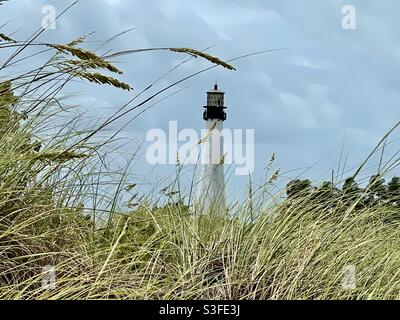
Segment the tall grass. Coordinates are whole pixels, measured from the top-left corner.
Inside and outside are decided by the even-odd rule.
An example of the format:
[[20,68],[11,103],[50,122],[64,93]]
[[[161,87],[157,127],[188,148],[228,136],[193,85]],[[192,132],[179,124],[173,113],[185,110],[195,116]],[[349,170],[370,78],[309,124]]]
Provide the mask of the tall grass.
[[[84,37],[63,45],[38,42],[40,30],[25,41],[17,41],[3,35],[0,50],[14,50],[0,65],[1,83],[6,84],[1,91],[1,115],[5,120],[0,125],[0,299],[398,299],[400,290],[398,207],[378,205],[356,209],[357,198],[349,205],[315,205],[307,195],[266,207],[265,202],[271,200],[267,185],[258,188],[262,194],[255,195],[251,190],[247,203],[236,207],[229,217],[207,216],[192,216],[186,206],[180,202],[157,207],[148,201],[139,201],[138,207],[130,212],[120,212],[118,202],[123,192],[132,188],[125,180],[127,170],[111,171],[106,154],[115,135],[100,141],[93,139],[106,130],[111,123],[137,109],[141,112],[156,97],[176,85],[179,81],[139,100],[153,85],[141,91],[103,122],[92,128],[82,129],[80,116],[74,116],[72,107],[65,106],[60,99],[64,87],[76,78],[128,90],[132,87],[108,75],[122,73],[109,61],[112,57],[154,49],[142,49],[105,56],[80,48]],[[229,69],[234,68],[219,59],[195,50],[180,48],[157,48],[202,58]],[[13,67],[37,55],[50,53],[50,57],[35,69],[17,73]],[[44,270],[49,265],[56,270],[55,288],[43,286]],[[355,269],[354,286],[343,285],[344,271],[349,265]],[[106,187],[112,186],[113,194]]]
[[[394,214],[394,209],[384,208],[371,208],[349,214],[326,217],[322,208],[310,208],[305,199],[286,207],[276,208],[275,220],[271,221],[270,212],[261,214],[255,223],[249,224],[241,222],[240,215],[247,216],[246,212],[238,212],[238,219],[226,219],[213,216],[190,217],[184,207],[170,205],[159,209],[144,206],[132,214],[116,216],[111,229],[93,231],[80,215],[70,209],[48,212],[41,208],[40,212],[11,225],[3,232],[1,238],[2,260],[1,297],[9,299],[183,299],[397,299],[399,294],[399,230],[397,222],[386,223],[386,217]],[[41,267],[46,264],[54,265],[57,272],[57,286],[50,291],[41,286]],[[343,286],[344,271],[347,266],[355,266],[355,288]],[[49,218],[58,219],[55,223]]]

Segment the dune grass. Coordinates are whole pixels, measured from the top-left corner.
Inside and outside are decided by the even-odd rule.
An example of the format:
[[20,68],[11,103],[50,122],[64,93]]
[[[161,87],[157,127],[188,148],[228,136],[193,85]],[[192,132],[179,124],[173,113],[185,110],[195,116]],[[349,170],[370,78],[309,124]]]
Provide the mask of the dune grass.
[[[90,220],[86,220],[79,211],[55,206],[39,195],[40,201],[35,200],[31,206],[23,206],[8,223],[2,217],[0,279],[0,297],[7,299],[395,299],[399,298],[400,278],[398,268],[400,262],[398,222],[385,219],[394,214],[394,209],[379,207],[364,209],[360,212],[350,212],[346,215],[325,212],[320,208],[310,208],[305,200],[261,213],[254,223],[244,223],[242,218],[246,218],[247,212],[238,213],[237,219],[211,216],[189,216],[186,206],[170,205],[157,209],[144,205],[132,214],[115,215],[110,228],[92,229]],[[42,268],[47,265],[55,266],[56,274],[56,286],[52,289],[42,288]],[[348,268],[356,270],[349,280],[355,282],[346,285],[346,272]],[[271,213],[276,217],[271,220]]]

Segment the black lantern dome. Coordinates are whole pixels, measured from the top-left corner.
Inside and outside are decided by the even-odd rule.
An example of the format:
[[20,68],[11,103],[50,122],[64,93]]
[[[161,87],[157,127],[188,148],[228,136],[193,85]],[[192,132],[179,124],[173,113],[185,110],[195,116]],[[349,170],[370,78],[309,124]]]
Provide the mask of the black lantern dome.
[[215,84],[213,90],[207,92],[207,105],[203,107],[206,109],[203,114],[203,119],[206,120],[213,119],[218,120],[222,120],[222,121],[226,120],[226,112],[223,110],[227,108],[225,107],[224,106],[224,95],[225,93],[219,90],[217,84]]

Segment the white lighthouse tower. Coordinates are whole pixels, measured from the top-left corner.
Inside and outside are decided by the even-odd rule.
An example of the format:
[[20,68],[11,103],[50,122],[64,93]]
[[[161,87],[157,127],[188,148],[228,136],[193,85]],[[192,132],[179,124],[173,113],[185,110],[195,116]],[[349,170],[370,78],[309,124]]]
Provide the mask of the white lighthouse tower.
[[196,211],[201,214],[210,214],[223,215],[226,211],[225,184],[224,173],[224,161],[223,138],[222,132],[223,128],[223,123],[226,119],[226,114],[224,104],[224,92],[220,91],[215,83],[213,90],[207,92],[207,104],[204,108],[203,118],[205,122],[205,128],[201,143],[202,147],[201,163],[203,164],[201,177]]

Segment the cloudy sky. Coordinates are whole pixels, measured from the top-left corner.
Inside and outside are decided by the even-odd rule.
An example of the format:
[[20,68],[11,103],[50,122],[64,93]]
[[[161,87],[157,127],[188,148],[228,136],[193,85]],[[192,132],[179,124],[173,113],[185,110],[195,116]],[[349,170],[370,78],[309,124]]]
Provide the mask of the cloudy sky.
[[[130,28],[135,28],[106,45],[101,52],[153,47],[189,47],[201,50],[211,47],[207,52],[227,60],[249,53],[280,48],[285,49],[237,60],[233,63],[238,71],[230,71],[219,67],[192,78],[164,94],[161,98],[177,90],[182,90],[157,104],[127,126],[122,135],[142,142],[148,130],[155,128],[167,128],[169,120],[177,120],[179,129],[188,128],[202,129],[202,107],[205,102],[205,92],[217,81],[226,94],[228,117],[225,126],[229,128],[255,129],[255,180],[262,180],[265,173],[264,169],[272,153],[276,153],[275,169],[280,168],[284,179],[296,177],[308,168],[306,175],[316,181],[330,177],[330,169],[337,169],[342,147],[347,158],[346,168],[350,169],[365,158],[378,141],[399,118],[400,110],[400,34],[398,19],[400,12],[400,2],[393,0],[380,1],[304,0],[299,1],[279,0],[204,0],[200,1],[166,0],[83,0],[57,22],[56,28],[45,33],[41,40],[64,43],[95,30],[89,40],[101,41]],[[166,52],[150,52],[121,57],[116,61],[125,74],[122,78],[135,88],[135,93],[122,93],[115,89],[83,85],[71,88],[85,97],[89,104],[96,107],[93,116],[102,117],[100,110],[113,110],[167,71],[188,57]],[[61,0],[12,0],[0,9],[2,21],[9,21],[1,32],[14,33],[14,38],[23,39],[41,25],[43,5],[53,5],[59,13],[73,1]],[[207,61],[192,59],[156,84],[153,93],[174,81],[210,65]],[[150,182],[173,173],[173,166],[160,166],[153,168],[140,160],[134,172]],[[353,5],[356,11],[356,28],[348,31],[342,27],[344,5]],[[245,185],[246,179],[233,176],[230,188]],[[88,48],[96,47],[98,43],[87,43]]]

